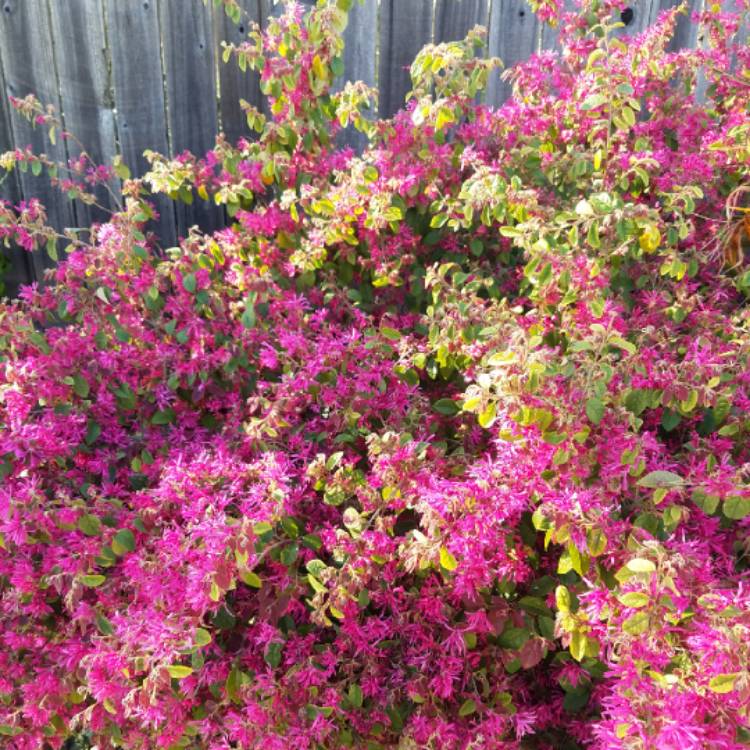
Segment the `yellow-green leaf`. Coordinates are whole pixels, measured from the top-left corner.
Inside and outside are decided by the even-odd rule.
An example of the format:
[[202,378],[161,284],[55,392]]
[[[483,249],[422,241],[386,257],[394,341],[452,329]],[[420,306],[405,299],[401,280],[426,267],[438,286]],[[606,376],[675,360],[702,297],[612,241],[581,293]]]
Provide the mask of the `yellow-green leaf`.
[[650,573],[656,570],[655,564],[650,560],[643,558],[633,558],[625,565],[632,573]]
[[735,683],[741,673],[724,673],[714,676],[709,683],[709,688],[712,692],[719,693],[728,693],[734,690]]
[[467,699],[462,705],[459,710],[459,716],[463,717],[468,716],[472,714],[476,711],[476,705],[475,701],[471,699]]
[[106,581],[106,577],[102,575],[84,575],[80,577],[81,583],[85,586],[93,588],[97,587],[101,585]]
[[260,589],[262,585],[262,581],[258,575],[252,571],[247,570],[240,572],[240,578],[244,583],[252,588]]
[[179,665],[171,665],[166,668],[171,678],[182,679],[187,677],[193,673],[193,669],[190,667]]
[[203,628],[197,628],[195,635],[195,645],[199,647],[203,647],[211,643],[212,639],[211,635],[208,631]]
[[440,563],[441,567],[448,571],[452,571],[456,569],[458,565],[456,558],[452,554],[446,547],[441,547],[440,552]]
[[618,596],[618,601],[625,606],[631,608],[640,608],[646,606],[649,601],[648,595],[642,592],[629,592]]

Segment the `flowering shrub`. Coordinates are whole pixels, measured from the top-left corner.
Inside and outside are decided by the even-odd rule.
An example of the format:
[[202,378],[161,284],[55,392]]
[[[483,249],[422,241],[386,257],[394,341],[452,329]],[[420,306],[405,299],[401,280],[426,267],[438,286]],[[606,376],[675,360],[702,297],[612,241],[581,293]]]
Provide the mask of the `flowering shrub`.
[[[101,748],[506,750],[523,748],[732,749],[748,746],[750,735],[750,536],[750,335],[747,194],[750,178],[750,50],[732,42],[741,14],[704,13],[707,44],[696,51],[668,51],[677,8],[634,41],[620,40],[610,23],[613,6],[595,0],[573,15],[542,8],[560,26],[562,53],[545,52],[510,72],[515,97],[496,112],[475,102],[497,63],[474,55],[482,36],[425,48],[412,65],[413,91],[405,110],[389,121],[371,121],[363,114],[374,93],[359,83],[330,93],[340,62],[346,3],[324,3],[305,18],[298,6],[224,55],[260,72],[273,117],[245,108],[256,138],[218,145],[205,157],[151,155],[152,171],[142,180],[124,178],[125,207],[87,237],[69,235],[68,252],[47,283],[0,305],[0,612],[0,731],[8,748],[56,748],[80,732]],[[195,230],[176,248],[163,248],[145,229],[153,192],[225,204],[234,223],[208,237]],[[58,244],[39,204],[3,208],[0,234],[31,248]],[[371,143],[360,156],[336,147],[336,132],[347,125],[362,130]],[[63,186],[85,199],[94,169],[77,165]],[[28,162],[50,169],[45,159],[19,150],[3,157],[6,167]],[[26,115],[60,132],[53,115],[25,100]]]

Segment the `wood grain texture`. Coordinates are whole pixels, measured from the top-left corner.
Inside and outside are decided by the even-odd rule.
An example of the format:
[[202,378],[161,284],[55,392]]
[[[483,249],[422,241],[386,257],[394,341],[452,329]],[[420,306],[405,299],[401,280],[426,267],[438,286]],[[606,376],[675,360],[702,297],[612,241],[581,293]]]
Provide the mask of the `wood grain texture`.
[[[60,162],[78,150],[72,141],[49,144],[45,129],[35,128],[12,112],[5,99],[7,95],[22,97],[32,92],[61,111],[66,127],[76,135],[97,162],[110,162],[117,148],[135,176],[149,169],[143,153],[146,148],[169,155],[188,149],[199,156],[211,148],[218,128],[233,140],[248,133],[238,99],[265,107],[256,76],[220,62],[220,39],[241,42],[252,19],[263,25],[285,9],[281,0],[239,0],[249,15],[236,27],[221,11],[198,0],[0,0],[0,151],[26,144]],[[501,57],[508,68],[540,48],[558,48],[557,32],[538,23],[524,0],[355,0],[345,33],[344,74],[333,86],[337,91],[346,79],[361,80],[380,89],[379,114],[387,118],[403,106],[405,93],[411,88],[408,68],[423,44],[463,38],[474,24],[488,25],[488,53]],[[0,196],[15,202],[37,196],[47,207],[50,223],[59,228],[85,225],[100,216],[85,207],[76,207],[43,176],[35,177],[29,172],[9,175],[0,186]],[[224,212],[196,197],[193,206],[177,205],[163,196],[153,199],[162,217],[151,225],[164,247],[176,245],[178,225],[182,235],[194,222],[207,231],[223,225]],[[652,23],[660,12],[676,5],[679,0],[632,0],[632,21],[617,34],[629,39]],[[43,251],[32,255],[14,252],[9,286],[42,277],[44,268],[53,265]],[[703,45],[690,14],[701,10],[705,0],[689,0],[688,12],[679,18],[671,49]],[[498,106],[510,94],[510,86],[493,74],[486,101]],[[365,139],[356,132],[346,132],[339,137],[339,144],[362,148]],[[705,76],[699,75],[695,95],[705,96]],[[738,0],[721,0],[727,10],[736,10]],[[302,0],[309,9],[316,0]]]
[[[559,28],[550,26],[549,24],[541,23],[541,28],[539,42],[539,47],[540,51],[548,50],[560,52],[561,48],[559,37]],[[564,0],[562,5],[566,12],[574,11],[576,9],[575,0]]]
[[642,32],[656,21],[659,11],[659,0],[630,0],[628,6],[620,13],[615,15],[615,20],[622,20],[626,25],[622,28],[615,31],[615,36],[625,39],[634,37]]
[[[525,0],[493,0],[490,15],[489,46],[489,55],[499,57],[502,61],[505,69],[511,68],[517,63],[525,60],[537,50],[537,36],[540,30],[538,21]],[[487,91],[487,103],[493,106],[500,106],[511,94],[512,88],[510,84],[501,80],[498,71],[491,75]]]
[[434,34],[436,43],[463,39],[471,28],[477,25],[487,27],[489,23],[489,0],[437,0],[435,8],[435,19]]
[[[169,153],[161,55],[158,12],[156,0],[127,0],[106,0],[106,15],[116,113],[116,123],[121,155],[135,177],[142,175],[148,170],[148,163],[142,153],[148,149],[164,154]],[[157,197],[154,202],[161,217],[149,227],[159,235],[162,247],[174,246],[177,238],[174,207],[167,197]]]
[[226,15],[223,8],[213,8],[213,18],[214,40],[218,70],[221,128],[229,140],[234,143],[240,137],[250,135],[244,114],[239,104],[240,98],[262,110],[263,97],[260,91],[258,74],[253,71],[242,72],[234,59],[225,64],[221,58],[221,42],[225,41],[235,44],[240,44],[247,39],[251,23],[262,23],[261,6],[260,0],[240,0],[240,4],[245,13],[239,25],[233,23]]
[[[4,0],[0,5],[0,54],[5,75],[5,96],[23,97],[33,92],[43,104],[52,104],[59,113],[61,108],[53,50],[53,41],[46,0]],[[45,174],[35,178],[30,172],[20,173],[20,185],[25,199],[38,198],[46,206],[49,223],[61,232],[65,228],[78,226],[72,202],[58,190],[51,186]],[[11,119],[12,139],[17,147],[31,146],[36,153],[45,153],[54,161],[67,162],[66,142],[58,138],[56,145],[49,142],[46,128],[34,128],[14,112]],[[54,265],[43,250],[31,255],[36,281],[42,281],[44,269]]]
[[[683,48],[689,48],[696,47],[697,43],[698,29],[698,23],[691,21],[691,16],[702,9],[702,0],[687,0],[687,11],[679,16],[672,41],[670,45],[670,49],[675,50]],[[660,5],[660,10],[665,10],[681,4],[679,0],[661,0]]]
[[[10,268],[4,273],[5,295],[15,296],[20,286],[28,283],[34,279],[34,271],[31,257],[28,252],[15,245],[8,247],[0,246],[0,253],[10,260]],[[0,154],[14,147],[10,116],[10,106],[4,94],[5,90],[5,81],[3,68],[0,63]],[[21,199],[22,193],[17,174],[15,170],[8,173],[0,172],[0,200],[8,201],[15,206]]]
[[[364,0],[364,4],[356,0],[349,13],[348,25],[344,33],[344,51],[343,56],[344,74],[334,82],[334,90],[339,91],[346,81],[361,81],[372,87],[376,87],[376,69],[378,0]],[[338,141],[341,145],[350,146],[359,152],[363,149],[367,141],[366,137],[350,126],[340,134]]]
[[411,86],[409,68],[420,49],[432,40],[433,5],[431,0],[381,0],[380,9],[378,85],[379,91],[379,109],[381,117],[390,117],[404,105],[405,97]]
[[[69,0],[64,4],[52,1],[49,6],[52,33],[55,41],[54,50],[60,88],[60,95],[66,128],[77,140],[68,140],[68,150],[71,157],[79,155],[81,151],[80,144],[96,165],[111,165],[116,153],[114,114],[110,93],[103,4],[99,0]],[[80,226],[87,227],[94,221],[106,221],[109,214],[105,211],[78,203],[76,207],[76,216]],[[105,188],[100,186],[95,192],[99,204],[110,210],[115,210],[117,206]],[[119,191],[119,183],[112,182],[111,189]]]
[[[187,150],[200,158],[213,147],[218,129],[218,110],[212,9],[199,2],[191,2],[190,12],[185,12],[184,0],[159,0],[160,26],[162,39],[171,153],[175,156]],[[204,201],[196,195],[191,206],[181,202],[176,203],[177,229],[179,236],[186,236],[190,227],[196,225],[203,231],[212,231],[223,225],[223,211],[210,202]]]

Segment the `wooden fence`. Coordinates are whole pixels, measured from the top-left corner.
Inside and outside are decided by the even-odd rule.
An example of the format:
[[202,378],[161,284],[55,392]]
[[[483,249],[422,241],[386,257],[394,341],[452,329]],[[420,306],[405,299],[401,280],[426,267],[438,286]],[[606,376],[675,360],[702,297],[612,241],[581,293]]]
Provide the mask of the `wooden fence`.
[[[109,163],[119,153],[135,175],[145,172],[144,148],[175,155],[186,149],[200,155],[211,148],[218,130],[234,140],[246,131],[238,102],[240,98],[262,107],[257,75],[241,73],[234,63],[222,64],[219,45],[221,40],[240,42],[248,30],[229,21],[221,10],[197,0],[0,0],[0,83],[5,96],[0,97],[0,153],[13,147],[29,145],[61,161],[76,155],[76,147],[70,140],[44,144],[44,134],[10,111],[6,96],[22,97],[32,92],[62,113],[65,129],[74,134],[98,163]],[[364,0],[356,0],[345,35],[344,79],[362,80],[379,89],[379,115],[390,116],[400,107],[409,88],[408,66],[425,43],[463,38],[470,27],[480,23],[488,28],[488,54],[500,57],[507,67],[556,42],[553,31],[542,27],[524,0]],[[71,203],[40,176],[9,174],[0,188],[0,197],[16,202],[36,195],[47,206],[51,223],[58,227],[83,227],[99,217],[90,208]],[[224,212],[197,199],[192,206],[165,204],[157,229],[168,247],[194,223],[209,231],[223,224]],[[12,292],[22,283],[40,278],[45,264],[44,254],[13,251],[8,289]],[[625,33],[634,34],[653,22],[660,11],[677,4],[677,0],[634,0]],[[261,24],[280,8],[271,0],[239,0],[250,17]],[[694,26],[687,15],[680,20],[675,46],[696,45]],[[488,103],[498,105],[508,96],[508,86],[496,76],[486,94]],[[695,11],[703,0],[690,0]]]

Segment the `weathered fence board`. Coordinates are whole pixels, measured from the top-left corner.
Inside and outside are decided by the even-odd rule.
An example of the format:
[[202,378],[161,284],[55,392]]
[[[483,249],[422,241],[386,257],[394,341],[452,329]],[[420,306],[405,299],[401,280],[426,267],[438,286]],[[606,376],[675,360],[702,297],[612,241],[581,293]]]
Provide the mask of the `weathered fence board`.
[[[670,48],[675,49],[695,47],[697,43],[697,35],[698,25],[691,20],[692,14],[700,11],[702,7],[702,0],[688,0],[686,12],[680,15],[678,19],[673,39]],[[660,7],[661,11],[681,4],[679,0],[662,0]]]
[[[174,156],[188,150],[197,156],[202,156],[213,147],[218,127],[217,100],[212,16],[211,9],[199,2],[191,3],[191,12],[185,12],[184,0],[159,0],[171,151]],[[190,205],[181,202],[176,205],[178,235],[186,236],[191,225],[197,224],[206,231],[214,230],[223,223],[223,211],[195,195],[194,202]]]
[[[355,2],[350,12],[348,24],[344,32],[344,52],[343,56],[344,74],[335,82],[334,89],[339,91],[346,80],[363,82],[369,86],[376,87],[377,24],[378,18],[378,7],[377,0],[365,0],[364,3]],[[342,145],[348,145],[356,149],[362,149],[366,142],[365,136],[349,126],[341,136],[340,141]],[[377,110],[377,100],[373,105],[373,116]]]
[[[246,13],[236,26],[215,3],[198,0],[0,0],[0,88],[5,95],[23,96],[31,92],[60,110],[66,124],[95,160],[107,163],[118,153],[136,176],[148,171],[145,148],[173,156],[187,149],[200,157],[214,145],[215,134],[221,130],[231,142],[250,133],[238,99],[242,98],[268,113],[257,73],[240,71],[234,61],[222,63],[220,41],[243,42],[253,21],[263,26],[285,8],[282,0],[238,0]],[[334,90],[340,90],[346,80],[360,80],[379,89],[378,114],[389,118],[401,107],[411,86],[408,66],[425,43],[462,39],[475,24],[488,26],[488,54],[501,57],[507,69],[539,50],[557,48],[557,31],[539,23],[524,0],[354,0],[345,33],[344,75],[335,82]],[[75,206],[42,176],[35,177],[29,172],[10,175],[0,187],[0,195],[13,201],[36,196],[47,206],[51,223],[58,227],[86,226],[101,215],[84,206]],[[194,195],[194,203],[176,205],[160,195],[153,199],[162,216],[149,227],[159,235],[161,247],[172,246],[194,224],[207,231],[223,225],[225,212]],[[79,151],[74,141],[48,143],[44,129],[35,129],[9,110],[4,100],[0,107],[0,151],[27,144],[61,162]],[[680,0],[632,0],[622,38],[635,35]],[[42,252],[32,256],[14,251],[10,284],[39,277],[51,263]],[[671,49],[701,45],[690,13],[701,10],[704,0],[688,0],[688,13],[680,17]],[[493,72],[485,99],[496,107],[510,95],[511,86]],[[364,138],[350,127],[338,138],[341,145],[363,146]],[[727,8],[736,10],[737,0],[723,0]],[[705,77],[699,81],[698,92],[705,90]],[[315,0],[302,0],[305,7],[315,6]]]
[[[60,100],[53,51],[53,40],[45,0],[3,0],[0,24],[0,51],[5,78],[5,94],[21,97],[33,92],[42,102],[52,104],[60,112]],[[20,173],[20,182],[24,197],[38,197],[46,207],[50,223],[59,229],[77,226],[73,203],[56,188],[52,187],[44,174],[36,177],[28,171]],[[45,128],[33,127],[24,119],[14,113],[11,120],[13,143],[20,147],[31,146],[35,152],[48,154],[53,160],[66,162],[66,144],[59,136],[55,145],[50,142]],[[44,251],[31,255],[36,278],[41,281],[44,268],[54,265]],[[3,150],[11,145],[3,145]]]
[[[526,59],[536,51],[537,39],[540,29],[538,21],[525,0],[492,0],[489,28],[489,55],[501,58],[505,69],[511,68],[517,63]],[[494,72],[490,77],[487,93],[487,104],[498,106],[510,96],[512,88],[511,84],[500,79],[499,72]]]
[[[106,0],[108,38],[111,54],[117,130],[122,158],[135,175],[142,175],[149,167],[143,153],[146,148],[165,154],[169,151],[167,131],[158,15],[156,0],[140,0],[136,2],[123,2],[119,0]],[[153,226],[163,246],[173,246],[176,241],[175,215],[172,202],[160,196],[155,202],[161,218]]]
[[233,144],[240,137],[249,135],[246,119],[239,102],[243,99],[260,110],[263,105],[263,97],[259,89],[260,79],[255,71],[241,71],[233,58],[224,64],[221,57],[221,41],[238,44],[246,41],[252,23],[262,23],[260,0],[241,0],[240,4],[245,14],[239,25],[234,24],[227,16],[222,8],[214,8],[213,29],[218,70],[221,129]]
[[[70,158],[79,155],[82,149],[98,164],[111,164],[116,154],[114,116],[110,93],[103,7],[101,0],[69,0],[64,5],[54,2],[50,3],[51,30],[54,38],[54,51],[59,80],[61,105],[65,120],[65,127],[76,139],[69,139],[67,145]],[[81,227],[88,227],[94,221],[106,220],[108,212],[78,203],[76,207],[76,219]],[[117,206],[105,188],[101,187],[95,192],[99,203],[106,209],[113,210]]]
[[380,9],[380,21],[379,76],[378,80],[379,96],[379,109],[381,117],[390,117],[404,104],[405,96],[411,88],[409,68],[416,55],[424,45],[432,40],[433,6],[432,0],[381,0]]
[[[34,276],[30,253],[20,248],[14,246],[5,250],[10,260],[10,268],[6,271],[4,279],[7,294],[15,295],[20,285],[28,282]],[[14,170],[4,175],[0,175],[0,199],[9,201],[16,206],[21,199],[22,194],[17,174]],[[9,105],[3,89],[0,94],[0,144],[10,144],[13,140],[10,116]],[[0,83],[4,82],[4,72],[0,61]]]
[[489,0],[437,0],[435,8],[435,16],[434,35],[436,43],[463,39],[469,30],[478,24],[487,27],[489,19]]

